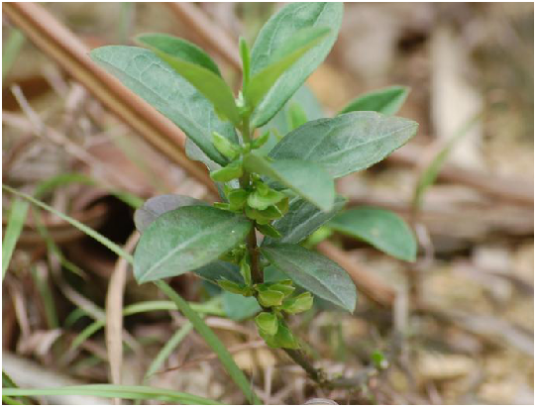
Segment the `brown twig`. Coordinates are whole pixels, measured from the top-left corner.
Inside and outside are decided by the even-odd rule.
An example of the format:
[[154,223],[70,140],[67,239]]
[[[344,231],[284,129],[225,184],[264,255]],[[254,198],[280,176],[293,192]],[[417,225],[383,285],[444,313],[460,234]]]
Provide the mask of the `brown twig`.
[[[106,300],[106,320],[105,333],[108,359],[110,367],[110,375],[112,384],[121,385],[121,374],[123,359],[123,338],[122,334],[123,328],[123,298],[128,266],[128,261],[122,257],[117,260],[113,273],[110,278]],[[136,230],[129,238],[123,249],[128,253],[132,252],[139,238],[139,234]],[[120,404],[120,399],[114,398],[114,404]]]
[[41,6],[35,3],[10,2],[2,4],[2,9],[14,24],[39,48],[85,87],[98,99],[111,109],[118,117],[137,132],[162,153],[184,168],[189,174],[215,191],[215,188],[209,178],[206,169],[200,163],[189,160],[184,151],[184,147],[186,139],[184,133],[170,121],[157,112],[153,107],[131,92],[118,81],[91,61],[88,56],[88,50],[82,42],[70,31]]

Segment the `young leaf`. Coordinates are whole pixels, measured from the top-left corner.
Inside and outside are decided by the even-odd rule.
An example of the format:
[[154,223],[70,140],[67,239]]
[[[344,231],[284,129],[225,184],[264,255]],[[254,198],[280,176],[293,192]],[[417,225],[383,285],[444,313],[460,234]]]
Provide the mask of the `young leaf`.
[[309,75],[321,64],[331,49],[337,37],[342,20],[343,8],[342,3],[291,3],[287,5],[274,15],[270,19],[263,27],[258,35],[251,53],[251,75],[256,75],[272,63],[278,49],[282,47],[298,32],[307,27],[327,27],[331,28],[330,34],[293,65],[279,78],[262,99],[254,111],[251,122],[254,127],[260,127],[269,121],[282,107],[304,82]]
[[334,262],[319,254],[308,250],[298,245],[284,244],[272,244],[261,248],[262,253],[273,265],[286,274],[298,285],[318,296],[350,312],[354,312],[357,296],[355,286],[346,272]]
[[361,95],[352,101],[338,113],[339,115],[350,112],[359,111],[372,111],[388,115],[393,115],[397,113],[405,101],[409,93],[409,88],[402,86],[394,86],[374,91]]
[[253,76],[244,94],[247,102],[250,106],[256,106],[259,102],[282,75],[294,64],[311,49],[322,41],[329,34],[330,30],[328,27],[307,27],[297,32],[291,37],[273,54],[271,64]]
[[245,297],[239,294],[234,294],[225,290],[222,295],[223,304],[223,308],[227,316],[231,319],[237,321],[242,321],[256,314],[262,310],[255,297]]
[[239,46],[240,56],[242,61],[243,77],[243,83],[242,87],[245,92],[250,81],[250,53],[248,45],[246,41],[243,37],[240,37],[239,42]]
[[304,312],[308,310],[312,307],[313,303],[313,297],[310,292],[305,292],[295,297],[291,298],[284,301],[282,308],[286,313],[293,314]]
[[134,222],[137,230],[141,233],[156,219],[165,213],[176,209],[180,207],[189,206],[208,206],[208,203],[188,196],[168,194],[164,195],[156,196],[147,200],[134,214]]
[[253,151],[248,154],[244,157],[244,166],[248,171],[267,176],[289,188],[324,211],[328,211],[332,208],[335,196],[334,181],[322,167],[313,162],[308,162],[297,159],[287,160],[272,160]]
[[223,155],[227,158],[232,161],[240,154],[240,150],[238,145],[230,142],[227,138],[223,136],[216,132],[212,132],[213,139],[213,143],[217,150]]
[[260,312],[255,319],[255,322],[259,330],[264,332],[266,334],[272,336],[276,334],[278,329],[279,323],[277,318],[274,314],[267,312]]
[[203,266],[192,271],[199,276],[204,279],[214,283],[218,283],[216,282],[223,279],[234,282],[240,284],[245,283],[241,277],[239,272],[239,268],[235,265],[221,260],[218,260]]
[[189,55],[186,59],[184,54],[170,53],[170,49],[174,49],[169,44],[174,38],[159,34],[144,34],[136,37],[137,42],[153,51],[159,57],[167,63],[177,72],[188,81],[201,93],[212,102],[217,111],[221,112],[235,125],[239,124],[240,119],[232,91],[224,80],[220,76],[204,66],[198,64],[197,60],[194,64]]
[[[320,210],[314,205],[298,197],[293,198],[290,202],[289,212],[283,217],[274,221],[273,227],[277,229],[282,236],[277,242],[280,243],[299,243],[305,239],[317,229],[327,222],[341,210],[347,202],[346,198],[338,195],[335,200],[332,210],[328,212],[324,212]],[[263,245],[274,243],[274,239],[267,238],[263,241]]]
[[368,207],[361,207],[343,212],[336,216],[330,221],[329,226],[333,229],[345,234],[365,241],[380,250],[394,257],[411,262],[415,261],[417,249],[417,244],[414,235],[403,219],[394,213],[383,209]]
[[134,258],[134,274],[138,282],[141,283],[179,275],[208,264],[243,241],[252,226],[251,222],[242,216],[210,207],[195,206],[193,207],[182,207],[162,215],[153,222],[144,232],[137,247]]
[[259,292],[258,299],[260,304],[265,307],[269,307],[281,305],[285,296],[283,292],[267,289]]
[[232,162],[226,166],[214,171],[210,172],[210,177],[215,181],[224,182],[228,182],[241,177],[243,174],[243,169],[242,164],[239,160]]
[[337,178],[367,168],[383,159],[392,152],[403,145],[416,134],[418,126],[416,122],[398,117],[386,116],[373,112],[351,112],[332,119],[322,119],[309,122],[288,134],[274,147],[269,156],[277,160],[288,159],[300,159],[321,164],[333,178]]
[[117,78],[128,88],[142,98],[183,130],[188,137],[195,144],[193,148],[191,143],[187,142],[187,151],[190,157],[194,156],[197,160],[205,162],[204,155],[217,164],[224,165],[229,161],[217,151],[212,143],[212,131],[216,131],[224,136],[234,143],[238,143],[238,138],[232,124],[228,122],[223,122],[218,118],[210,101],[197,91],[193,86],[153,53],[151,51],[136,47],[124,46],[106,46],[91,51],[90,55],[93,60]]
[[199,66],[213,72],[216,76],[222,77],[218,66],[209,55],[196,45],[181,38],[169,35],[156,33],[146,33],[138,36],[136,39],[140,44],[152,48],[154,48],[170,56]]

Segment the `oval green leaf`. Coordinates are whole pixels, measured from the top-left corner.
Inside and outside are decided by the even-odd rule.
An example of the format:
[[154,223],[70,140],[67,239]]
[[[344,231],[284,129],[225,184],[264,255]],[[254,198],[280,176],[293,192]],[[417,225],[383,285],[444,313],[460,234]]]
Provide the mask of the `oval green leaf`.
[[309,122],[288,134],[274,147],[269,156],[277,160],[290,159],[299,159],[320,164],[335,178],[365,169],[380,161],[395,150],[400,147],[416,134],[418,126],[416,122],[402,118],[382,115],[374,112],[352,112],[330,119],[321,119]]
[[402,86],[394,86],[382,89],[363,94],[350,102],[346,107],[341,110],[338,114],[342,114],[355,111],[372,111],[388,115],[393,115],[397,113],[405,101],[409,93],[410,88]]
[[261,248],[262,254],[277,268],[283,272],[297,284],[321,298],[326,300],[350,312],[354,312],[357,296],[355,285],[345,270],[329,259],[317,253],[306,249],[298,245],[286,244],[272,244]]
[[211,262],[243,241],[251,229],[252,223],[243,216],[206,206],[190,206],[177,209],[166,213],[157,218],[144,232],[136,249],[134,260],[134,274],[138,283],[142,283],[179,275],[194,270]]
[[246,102],[252,106],[256,106],[259,102],[282,75],[312,48],[323,40],[329,34],[330,30],[328,27],[307,27],[295,33],[273,56],[274,61],[252,77],[245,91]]
[[204,66],[198,64],[198,61],[192,63],[190,57],[184,58],[184,54],[168,53],[171,48],[168,43],[169,36],[162,36],[158,34],[147,34],[136,37],[138,43],[148,48],[164,61],[189,82],[214,105],[215,109],[225,115],[233,124],[238,125],[240,121],[240,117],[237,109],[232,91],[224,80],[220,76]]
[[415,261],[417,252],[417,244],[413,233],[404,220],[394,213],[390,211],[378,208],[368,207],[361,207],[343,212],[336,216],[329,222],[329,226],[334,230],[364,241],[370,244],[379,250],[399,259],[411,262]]
[[183,130],[190,140],[194,142],[196,148],[189,147],[197,152],[196,159],[205,162],[204,155],[214,162],[223,166],[229,161],[217,151],[212,143],[212,132],[216,131],[224,136],[234,143],[238,143],[238,138],[231,123],[221,121],[215,112],[212,103],[193,86],[151,51],[137,47],[125,46],[106,46],[91,51],[90,57],[98,64],[122,82],[126,87],[139,96]]
[[270,19],[263,27],[258,35],[251,53],[251,75],[254,76],[274,62],[274,57],[281,48],[301,30],[308,27],[328,27],[332,30],[325,38],[306,53],[283,74],[276,81],[257,106],[253,114],[251,123],[255,127],[259,127],[268,122],[300,87],[306,79],[325,59],[335,42],[342,21],[343,7],[342,3],[335,3],[325,2],[319,3],[309,2],[307,3],[291,3],[287,5],[274,15]]

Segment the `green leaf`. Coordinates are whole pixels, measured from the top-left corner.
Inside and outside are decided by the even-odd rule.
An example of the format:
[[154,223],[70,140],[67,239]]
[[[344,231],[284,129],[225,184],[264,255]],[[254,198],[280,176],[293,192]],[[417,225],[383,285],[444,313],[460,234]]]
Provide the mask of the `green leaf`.
[[68,386],[56,388],[29,389],[15,388],[8,389],[2,388],[2,395],[15,397],[24,396],[65,396],[70,395],[128,399],[133,400],[157,400],[170,403],[174,403],[198,405],[217,405],[222,403],[202,397],[176,391],[146,386],[126,386],[107,384],[87,384],[89,385]]
[[260,304],[265,307],[269,307],[281,305],[285,296],[283,292],[267,289],[259,292],[258,297],[257,297]]
[[175,304],[177,308],[193,325],[196,330],[203,338],[215,353],[217,354],[225,369],[244,394],[249,402],[253,404],[261,404],[261,403],[252,388],[249,381],[244,374],[236,364],[232,356],[221,341],[202,319],[188,304],[183,298],[179,295],[167,284],[163,280],[154,282]]
[[106,46],[91,51],[90,56],[94,61],[120,80],[124,85],[143,99],[183,130],[188,137],[195,145],[187,142],[187,152],[189,156],[204,162],[208,165],[215,163],[224,165],[229,161],[217,151],[212,143],[212,132],[216,131],[224,136],[234,143],[238,143],[238,138],[232,124],[228,122],[223,122],[218,118],[210,101],[205,98],[199,91],[152,52],[142,48],[126,46]]
[[208,54],[196,45],[181,38],[165,34],[153,33],[146,33],[138,36],[134,39],[142,45],[157,50],[170,56],[199,66],[212,72],[217,76],[222,77],[218,66]]
[[269,65],[253,76],[244,94],[246,100],[249,105],[255,107],[282,75],[303,56],[310,50],[324,39],[329,34],[330,29],[326,27],[307,27],[297,32],[284,43],[272,56],[272,61]]
[[261,252],[273,265],[286,274],[297,284],[315,295],[351,312],[353,312],[355,308],[357,296],[355,286],[345,270],[332,261],[321,255],[297,245],[285,244],[270,244],[272,245],[262,247]]
[[210,176],[214,181],[223,182],[228,182],[241,177],[243,173],[242,161],[237,160],[232,162],[226,166],[219,169],[211,172]]
[[284,311],[290,314],[294,314],[304,312],[308,310],[312,307],[313,303],[313,297],[310,292],[305,292],[295,297],[291,298],[284,301],[282,308]]
[[[293,198],[290,202],[289,212],[283,217],[274,221],[273,226],[280,232],[282,236],[278,241],[280,243],[300,243],[334,216],[343,208],[347,201],[344,197],[337,195],[332,209],[328,212],[321,211],[314,205],[298,197]],[[263,245],[273,243],[274,239],[267,238],[263,241]]]
[[394,257],[411,262],[415,261],[417,250],[417,244],[414,235],[402,218],[390,211],[382,209],[370,207],[359,207],[361,208],[351,209],[339,214],[330,221],[329,226],[334,230],[364,241],[370,244],[376,248]]
[[240,37],[239,42],[239,46],[240,56],[242,61],[243,79],[243,84],[242,86],[244,90],[246,90],[250,81],[250,63],[251,65],[250,57],[250,53],[248,45],[246,41],[243,37]]
[[243,241],[252,226],[251,222],[242,216],[210,207],[200,206],[182,207],[166,213],[155,220],[144,232],[136,249],[134,260],[134,275],[139,283],[156,280],[168,277],[177,276],[205,265],[211,262]]
[[402,86],[393,86],[390,87],[374,91],[361,95],[352,101],[337,114],[342,114],[357,111],[372,111],[388,115],[393,115],[397,113],[405,101],[409,93],[410,88]]
[[2,281],[4,278],[18,239],[22,231],[28,210],[29,205],[28,202],[17,199],[13,200],[8,218],[7,226],[5,230],[5,235],[2,244]]
[[239,146],[235,144],[230,142],[228,139],[216,132],[213,132],[213,143],[217,150],[223,155],[230,160],[234,160],[240,153]]
[[253,113],[251,122],[254,127],[260,127],[269,121],[301,86],[309,75],[323,62],[335,42],[342,21],[343,7],[342,3],[291,3],[287,5],[274,15],[270,19],[263,27],[258,35],[251,53],[251,73],[253,77],[271,64],[280,49],[301,30],[308,27],[327,27],[331,28],[329,35],[302,57],[283,74],[279,78],[260,102]]
[[289,188],[305,199],[317,206],[324,211],[328,211],[332,208],[335,196],[335,189],[333,180],[322,167],[313,162],[302,161],[298,159],[286,160],[272,160],[253,151],[247,154],[244,158],[244,166],[248,171],[267,176]]
[[195,58],[188,52],[177,53],[175,48],[178,44],[175,38],[166,35],[158,34],[143,34],[136,37],[136,41],[140,44],[148,48],[164,61],[169,64],[172,68],[188,81],[213,104],[217,111],[222,112],[230,121],[236,125],[240,124],[240,119],[232,91],[219,74],[203,65],[199,65],[199,55],[195,54]]
[[286,135],[274,148],[270,153],[270,157],[278,160],[285,159],[299,159],[316,163],[322,165],[332,177],[337,178],[367,168],[383,159],[395,150],[400,147],[416,134],[418,126],[416,122],[401,118],[383,115],[373,112],[351,112],[332,119],[322,119],[309,122]]
[[221,260],[217,260],[199,268],[192,271],[202,278],[211,282],[215,283],[219,280],[223,279],[237,283],[245,283],[241,277],[239,272],[239,268],[235,265]]
[[284,199],[287,199],[287,196],[283,193],[269,188],[266,192],[257,190],[249,194],[247,201],[248,205],[253,208],[260,210],[265,210],[270,206],[276,204]]
[[276,334],[278,329],[278,321],[277,317],[273,314],[268,312],[260,312],[255,319],[255,322],[259,330],[260,330],[267,334],[272,336]]
[[134,220],[137,230],[142,233],[152,222],[165,213],[176,209],[180,207],[193,206],[208,206],[207,202],[187,196],[179,195],[168,194],[164,195],[156,196],[147,200],[142,206],[142,207],[135,211]]
[[298,103],[294,102],[290,104],[290,105],[287,111],[287,118],[288,124],[290,129],[293,130],[299,127],[304,124],[308,121],[307,116],[303,108]]
[[245,296],[250,296],[252,291],[251,288],[243,284],[238,284],[234,282],[227,280],[221,280],[217,281],[218,286],[225,290],[235,294],[239,294]]
[[282,235],[276,228],[269,224],[257,224],[256,226],[259,231],[265,236],[272,237],[270,238],[278,239],[282,237]]
[[255,297],[245,297],[239,294],[234,294],[225,290],[222,295],[223,303],[223,308],[227,316],[231,319],[237,321],[241,321],[249,318],[262,310]]
[[296,338],[288,328],[283,321],[280,320],[278,325],[276,335],[268,335],[264,330],[259,330],[260,336],[264,339],[269,347],[276,348],[299,349],[299,344]]

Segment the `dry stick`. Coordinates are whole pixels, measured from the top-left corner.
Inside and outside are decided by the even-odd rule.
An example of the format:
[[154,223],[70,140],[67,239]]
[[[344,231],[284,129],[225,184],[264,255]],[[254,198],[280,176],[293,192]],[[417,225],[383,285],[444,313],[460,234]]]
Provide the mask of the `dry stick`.
[[[117,261],[109,282],[108,290],[106,300],[106,319],[105,332],[107,351],[110,368],[111,384],[121,385],[121,373],[123,358],[123,339],[122,335],[123,325],[123,298],[128,266],[128,262],[124,257],[120,257]],[[124,250],[128,253],[132,252],[139,238],[139,234],[136,230],[129,238],[124,246]],[[114,397],[114,404],[119,405],[121,400]]]
[[40,5],[33,3],[10,2],[2,4],[2,9],[14,24],[39,48],[85,87],[98,99],[107,106],[122,120],[166,156],[181,166],[192,176],[209,187],[212,191],[216,191],[208,176],[206,169],[202,164],[189,160],[184,152],[184,147],[186,139],[184,133],[170,121],[157,112],[153,107],[131,92],[118,81],[91,61],[88,55],[88,50],[80,40]]

